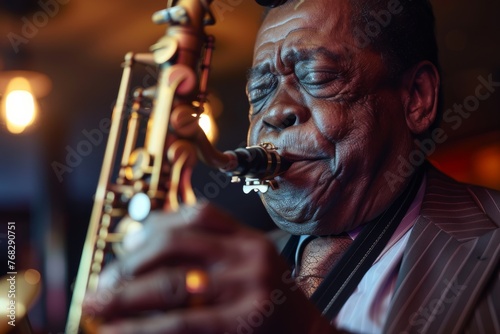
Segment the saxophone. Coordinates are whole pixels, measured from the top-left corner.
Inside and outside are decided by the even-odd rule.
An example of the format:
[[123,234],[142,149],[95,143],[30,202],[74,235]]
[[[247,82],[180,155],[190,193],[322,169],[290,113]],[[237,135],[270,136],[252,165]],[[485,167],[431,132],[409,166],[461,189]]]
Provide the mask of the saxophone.
[[[125,57],[117,101],[113,110],[112,121],[96,192],[94,203],[71,301],[66,328],[66,334],[78,333],[82,329],[86,332],[94,333],[97,325],[90,319],[82,319],[82,304],[87,291],[96,291],[99,281],[99,275],[108,258],[122,253],[121,242],[127,233],[139,227],[152,210],[176,211],[181,204],[191,205],[197,202],[191,184],[191,173],[198,159],[210,166],[230,174],[236,182],[241,178],[245,178],[244,191],[265,191],[276,186],[273,179],[289,167],[289,163],[280,156],[272,144],[266,143],[256,146],[221,152],[215,149],[197,123],[207,99],[207,83],[215,37],[206,34],[204,28],[216,22],[209,6],[213,0],[169,0],[166,8],[153,14],[152,21],[157,24],[167,24],[166,33],[152,46],[149,53],[128,53]],[[158,67],[158,77],[156,85],[130,91],[132,70],[136,64]],[[257,0],[260,4],[274,6],[285,2]],[[144,126],[147,131],[140,131]]]

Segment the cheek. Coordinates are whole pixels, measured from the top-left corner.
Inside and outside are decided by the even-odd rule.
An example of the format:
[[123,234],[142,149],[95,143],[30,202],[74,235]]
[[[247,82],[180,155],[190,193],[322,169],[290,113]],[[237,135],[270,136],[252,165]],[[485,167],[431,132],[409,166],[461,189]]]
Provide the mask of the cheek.
[[354,103],[335,103],[323,109],[323,112],[314,114],[314,119],[318,130],[325,139],[334,144],[337,162],[347,168],[342,173],[350,174],[368,164],[377,157],[373,157],[373,153],[380,144],[378,139],[379,135],[377,125],[378,121],[374,112],[376,109],[371,99],[367,98],[362,101],[358,101]]
[[313,109],[317,111],[312,113],[312,118],[318,130],[323,137],[330,142],[337,144],[345,140],[350,132],[354,129],[355,124],[352,115],[352,110],[347,105],[343,105],[343,103],[332,103],[321,106],[314,106]]

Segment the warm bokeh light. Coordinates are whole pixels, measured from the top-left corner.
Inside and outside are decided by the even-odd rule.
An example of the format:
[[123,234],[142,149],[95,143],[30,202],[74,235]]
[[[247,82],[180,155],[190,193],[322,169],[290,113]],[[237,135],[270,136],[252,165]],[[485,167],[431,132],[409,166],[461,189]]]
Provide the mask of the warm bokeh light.
[[[212,109],[209,103],[204,103],[204,109],[203,113],[199,115],[198,120],[199,125],[206,135],[208,139],[211,143],[215,143],[218,138],[218,130],[213,114]],[[198,106],[198,102],[194,102],[194,106]],[[195,116],[197,115],[192,115]]]
[[205,292],[206,289],[208,284],[208,279],[207,275],[204,271],[195,269],[193,270],[189,270],[186,274],[186,289],[188,293],[196,294],[197,293],[201,293]]
[[31,85],[27,79],[21,77],[17,77],[12,79],[8,85],[2,101],[2,110],[8,130],[12,133],[18,134],[24,131],[26,127],[33,123],[36,116],[37,108],[36,100],[32,92]]
[[475,153],[473,161],[473,169],[474,175],[480,184],[496,189],[500,189],[500,144],[495,145],[491,144],[480,149]]
[[33,95],[29,91],[21,90],[16,90],[9,93],[6,98],[6,115],[8,123],[14,127],[24,128],[32,123],[34,119],[35,115],[35,103]]
[[198,123],[207,136],[207,137],[211,143],[215,142],[217,138],[217,127],[216,129],[214,118],[207,114],[201,114],[199,117]]
[[32,285],[36,285],[37,284],[40,282],[41,276],[39,272],[37,270],[33,269],[28,269],[24,274],[24,278],[27,283]]
[[[36,269],[29,269],[27,270],[14,273],[9,272],[7,275],[0,277],[0,318],[5,320],[0,321],[0,333],[12,333],[12,324],[17,326],[24,317],[27,312],[34,303],[39,295],[41,290],[41,275]],[[20,332],[25,332],[21,330]]]

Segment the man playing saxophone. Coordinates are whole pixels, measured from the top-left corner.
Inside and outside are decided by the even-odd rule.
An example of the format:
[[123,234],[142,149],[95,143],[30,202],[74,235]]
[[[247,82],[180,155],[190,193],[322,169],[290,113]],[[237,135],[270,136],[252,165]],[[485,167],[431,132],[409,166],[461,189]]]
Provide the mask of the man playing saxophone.
[[[275,178],[278,188],[261,195],[264,205],[278,227],[292,236],[281,257],[268,236],[240,224],[222,210],[207,202],[185,207],[174,213],[152,212],[147,219],[143,229],[123,243],[128,255],[107,267],[102,274],[98,293],[87,296],[83,310],[92,317],[103,319],[102,333],[427,333],[491,333],[500,331],[499,308],[500,195],[493,191],[458,183],[442,174],[425,162],[423,148],[443,141],[445,133],[439,126],[441,115],[441,85],[432,9],[426,0],[363,0],[290,0],[268,12],[258,34],[247,89],[250,104],[248,144],[273,143],[282,157],[293,163],[288,170]],[[484,82],[495,87],[500,84],[489,77]]]

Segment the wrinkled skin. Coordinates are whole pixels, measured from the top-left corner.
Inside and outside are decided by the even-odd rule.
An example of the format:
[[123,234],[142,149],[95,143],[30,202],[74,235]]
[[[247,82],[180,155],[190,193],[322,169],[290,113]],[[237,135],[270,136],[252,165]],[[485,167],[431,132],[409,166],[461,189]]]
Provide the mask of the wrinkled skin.
[[[267,193],[262,199],[272,217],[280,227],[294,233],[331,234],[350,230],[368,221],[382,211],[397,197],[406,182],[401,182],[397,191],[390,191],[384,176],[385,171],[396,171],[398,155],[406,155],[412,148],[412,137],[426,130],[434,118],[439,77],[434,67],[424,62],[407,71],[398,82],[388,80],[387,69],[380,56],[369,48],[357,49],[350,33],[350,0],[319,0],[303,2],[296,11],[292,2],[271,11],[263,23],[256,44],[253,67],[248,86],[248,94],[251,101],[249,143],[273,142],[284,157],[295,162],[289,170],[278,178],[279,189]],[[129,254],[118,261],[108,265],[102,275],[98,293],[87,295],[84,310],[88,317],[102,319],[101,333],[246,333],[336,333],[290,279],[290,271],[263,234],[243,226],[222,211],[206,203],[174,213],[154,213],[145,221],[145,229],[125,244]],[[210,281],[202,306],[188,308],[188,297],[184,282],[185,272],[189,267],[202,268],[207,271]]]
[[[411,136],[405,121],[403,88],[388,78],[387,69],[379,54],[368,49],[358,49],[353,40],[349,24],[350,9],[347,1],[334,6],[327,2],[309,2],[302,3],[300,10],[281,11],[267,18],[261,30],[256,43],[253,68],[247,88],[251,103],[249,143],[273,142],[284,157],[296,162],[279,180],[279,189],[262,195],[264,202],[274,221],[282,228],[294,234],[335,234],[349,230],[377,216],[398,194],[391,191],[383,173],[398,166],[397,155],[408,155]],[[315,16],[308,15],[311,7]],[[323,23],[318,28],[316,22]]]
[[[281,328],[288,333],[306,333],[312,323],[322,334],[332,330],[312,306],[290,277],[290,271],[276,252],[273,245],[260,233],[244,227],[211,205],[205,203],[194,207],[185,207],[178,213],[167,215],[160,213],[150,215],[145,227],[136,238],[133,246],[127,246],[129,253],[123,260],[108,265],[102,275],[98,293],[87,295],[84,310],[89,320],[105,319],[106,323],[100,327],[100,333],[126,334],[131,333],[182,333],[203,334],[238,333],[243,323],[256,333],[274,333],[276,328]],[[206,269],[210,278],[209,288],[204,298],[205,306],[189,308],[184,282],[185,272],[189,267]],[[288,320],[297,310],[306,320],[299,324]],[[161,312],[141,313],[155,310]]]

